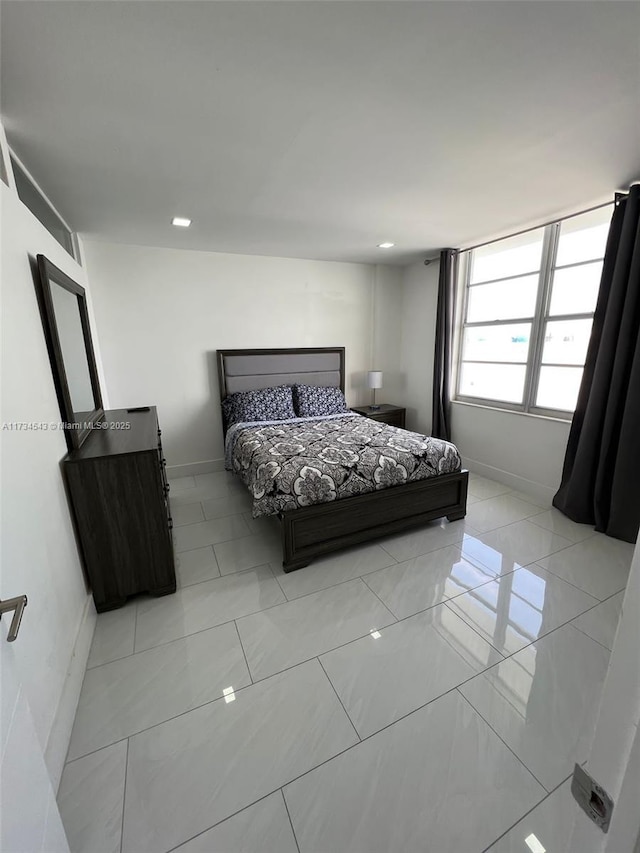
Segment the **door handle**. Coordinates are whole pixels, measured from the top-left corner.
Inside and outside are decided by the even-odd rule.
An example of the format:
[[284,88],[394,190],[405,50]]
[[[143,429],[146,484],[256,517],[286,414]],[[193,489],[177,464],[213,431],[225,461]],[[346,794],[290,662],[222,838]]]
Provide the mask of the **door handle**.
[[14,611],[14,615],[11,623],[7,637],[7,642],[13,642],[17,637],[21,622],[24,610],[27,604],[27,596],[23,595],[16,597],[0,601],[0,618],[3,613]]

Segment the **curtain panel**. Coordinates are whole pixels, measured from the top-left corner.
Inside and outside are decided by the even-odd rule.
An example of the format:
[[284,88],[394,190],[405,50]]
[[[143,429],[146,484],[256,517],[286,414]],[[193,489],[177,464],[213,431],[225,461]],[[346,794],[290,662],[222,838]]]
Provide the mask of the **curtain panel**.
[[640,185],[633,185],[626,196],[617,196],[607,243],[600,288],[582,382],[568,440],[561,485],[553,500],[554,505],[575,522],[594,524],[597,530],[631,543],[636,540],[640,523]]
[[443,249],[440,254],[440,260],[435,340],[432,409],[432,436],[449,441],[451,440],[451,393],[452,355],[455,295],[457,282],[458,252],[453,249]]

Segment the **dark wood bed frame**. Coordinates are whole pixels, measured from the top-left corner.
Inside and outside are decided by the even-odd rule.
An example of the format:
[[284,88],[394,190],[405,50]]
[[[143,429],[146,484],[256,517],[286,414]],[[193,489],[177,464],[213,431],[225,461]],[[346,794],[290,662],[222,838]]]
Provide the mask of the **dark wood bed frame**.
[[[286,573],[307,566],[315,557],[353,545],[422,525],[434,519],[445,517],[450,521],[461,519],[466,515],[468,472],[464,471],[443,475],[337,501],[301,508],[280,514],[282,532],[283,568]],[[217,356],[221,401],[231,392],[227,367],[230,357],[255,357],[256,388],[287,383],[286,374],[278,372],[271,382],[269,373],[261,371],[260,366],[265,357],[276,356],[306,356],[327,353],[339,357],[339,368],[335,372],[335,384],[345,391],[345,349],[329,348],[251,349],[217,350]],[[300,381],[300,370],[291,370],[291,382]],[[316,384],[311,376],[307,384]],[[223,431],[227,430],[223,415]]]

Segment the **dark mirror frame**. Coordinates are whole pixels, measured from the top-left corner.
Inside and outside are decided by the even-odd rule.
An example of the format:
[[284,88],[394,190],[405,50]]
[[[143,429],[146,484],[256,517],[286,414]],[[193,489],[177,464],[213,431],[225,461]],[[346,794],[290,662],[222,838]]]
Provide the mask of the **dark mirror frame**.
[[[78,449],[91,433],[94,426],[104,418],[104,411],[91,334],[85,290],[42,255],[37,255],[39,278],[37,291],[47,346],[66,439],[69,450]],[[88,414],[83,413],[81,422],[77,421],[74,414],[52,296],[52,283],[62,287],[77,296],[95,408]],[[82,423],[82,428],[76,425]]]

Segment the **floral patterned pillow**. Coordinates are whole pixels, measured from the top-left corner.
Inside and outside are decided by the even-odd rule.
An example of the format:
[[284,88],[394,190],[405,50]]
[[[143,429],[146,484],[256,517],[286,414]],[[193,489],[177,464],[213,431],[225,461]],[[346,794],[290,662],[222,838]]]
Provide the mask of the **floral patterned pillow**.
[[293,389],[293,400],[296,412],[299,417],[316,417],[349,411],[343,393],[340,388],[324,386],[320,387],[301,384],[294,384]]
[[292,386],[280,386],[235,393],[227,396],[222,403],[223,412],[227,426],[240,422],[265,421],[282,420],[297,417],[293,406]]

